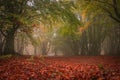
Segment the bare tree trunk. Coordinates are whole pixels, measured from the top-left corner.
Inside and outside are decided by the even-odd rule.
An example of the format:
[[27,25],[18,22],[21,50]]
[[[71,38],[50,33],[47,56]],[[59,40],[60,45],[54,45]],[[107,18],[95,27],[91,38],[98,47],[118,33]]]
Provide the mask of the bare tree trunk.
[[8,31],[5,39],[6,41],[5,40],[5,45],[3,53],[4,55],[11,54],[15,54],[14,44],[14,40],[15,36],[14,38],[15,31],[9,30],[11,31]]
[[0,35],[0,55],[4,54],[3,53],[3,49],[5,40],[3,35],[1,33]]

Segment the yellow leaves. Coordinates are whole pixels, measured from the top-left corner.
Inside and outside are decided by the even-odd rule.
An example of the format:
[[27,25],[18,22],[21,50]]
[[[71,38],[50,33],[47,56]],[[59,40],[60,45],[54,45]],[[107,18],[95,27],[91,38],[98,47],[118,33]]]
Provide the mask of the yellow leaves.
[[90,22],[86,22],[84,26],[85,30],[86,29],[91,25],[92,21],[88,21]]
[[80,27],[79,30],[81,33],[88,29],[89,26],[91,25],[92,21],[89,21],[85,23],[84,26]]
[[79,31],[82,32],[85,30],[84,27],[80,27]]
[[89,8],[90,7],[86,7],[82,12],[81,17],[82,15],[82,20],[85,20],[86,18],[87,11]]
[[90,17],[91,18],[97,15],[98,14],[102,13],[104,11],[100,10],[102,9],[97,6],[98,3],[95,1],[91,1],[88,3],[86,3],[81,6],[82,8],[82,13],[81,14],[83,21],[87,18]]

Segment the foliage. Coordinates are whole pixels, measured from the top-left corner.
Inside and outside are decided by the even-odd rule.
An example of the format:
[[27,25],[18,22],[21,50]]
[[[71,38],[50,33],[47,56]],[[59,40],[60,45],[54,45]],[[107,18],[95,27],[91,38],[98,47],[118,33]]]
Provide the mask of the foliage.
[[84,10],[84,14],[86,14],[91,15],[89,14],[96,15],[96,14],[99,15],[97,14],[102,13],[107,16],[114,20],[116,22],[120,23],[120,14],[119,9],[120,11],[120,5],[119,7],[120,0],[94,0],[96,1],[90,0],[86,0],[84,1],[82,0],[77,2],[81,3],[80,2],[82,1],[84,3],[79,6],[84,6],[82,7],[83,9],[81,10]]
[[[115,40],[118,40],[119,42],[120,38],[112,34],[115,32],[116,35],[120,35],[119,32],[120,28],[117,27],[118,24],[119,26],[119,15],[117,15],[120,14],[119,10],[120,8],[119,4],[119,0],[76,0],[76,1],[79,6],[78,10],[77,11],[80,15],[81,17],[82,27],[79,28],[79,30],[81,34],[80,41],[80,46],[81,44],[80,49],[81,49],[80,53],[84,55],[97,55],[102,53],[103,46],[102,45],[106,46],[107,45],[103,43],[106,41],[109,44],[113,44],[115,41],[117,47],[119,43],[120,45],[120,43]],[[108,54],[112,54],[110,52],[117,54],[120,54],[118,53],[120,49],[120,48],[115,48],[115,45],[114,48],[111,45],[106,48],[109,50],[113,49],[115,50],[113,51],[108,52]],[[109,43],[110,42],[105,40],[107,38],[111,38],[108,40],[112,41]],[[112,29],[113,26],[114,28],[114,30],[109,30]],[[116,38],[112,38],[113,35]],[[116,12],[119,14],[116,15]],[[111,47],[110,49],[108,48]],[[107,53],[106,51],[105,53]],[[110,35],[112,36],[109,36]],[[114,40],[111,40],[112,39]]]
[[[65,24],[67,23],[77,25],[79,24],[79,22],[74,13],[75,5],[73,2],[74,1],[67,1],[45,0],[20,0],[22,1],[16,0],[8,1],[0,0],[0,17],[0,29],[1,33],[5,36],[6,44],[5,42],[5,47],[3,51],[3,53],[7,54],[8,52],[13,53],[15,53],[14,46],[14,41],[15,35],[19,29],[19,32],[24,32],[28,34],[31,40],[31,41],[35,42],[31,36],[33,31],[33,28],[41,24],[41,23],[43,24],[52,25],[57,22],[61,22]],[[11,48],[8,46],[11,45]]]
[[[112,54],[110,52],[117,54],[120,50],[119,43],[120,37],[119,29],[120,31],[119,24],[120,18],[120,14],[119,10],[120,8],[119,4],[120,0],[20,0],[22,1],[16,0],[12,0],[10,3],[8,0],[4,1],[5,0],[0,0],[0,29],[1,39],[5,40],[1,40],[1,44],[0,44],[2,47],[0,51],[4,53],[15,53],[14,46],[14,40],[17,34],[18,33],[22,34],[22,37],[24,34],[24,38],[27,42],[27,40],[31,41],[33,46],[35,47],[35,51],[33,52],[37,53],[36,46],[37,44],[37,48],[42,51],[38,53],[47,54],[49,50],[58,50],[68,54],[72,53],[79,55],[100,55],[103,46],[107,46],[108,45],[103,43],[107,42],[110,46],[106,48],[108,49],[110,54]],[[25,38],[29,36],[29,39]],[[22,50],[21,48],[19,51]],[[36,31],[39,30],[39,32]],[[7,3],[5,2],[8,1]]]

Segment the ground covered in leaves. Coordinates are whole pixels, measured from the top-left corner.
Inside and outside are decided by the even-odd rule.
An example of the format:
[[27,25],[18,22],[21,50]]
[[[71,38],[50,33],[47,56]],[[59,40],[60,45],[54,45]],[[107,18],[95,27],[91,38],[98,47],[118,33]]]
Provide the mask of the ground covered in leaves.
[[62,57],[37,57],[23,56],[21,57],[10,57],[0,58],[0,80],[120,80],[120,56],[86,56]]

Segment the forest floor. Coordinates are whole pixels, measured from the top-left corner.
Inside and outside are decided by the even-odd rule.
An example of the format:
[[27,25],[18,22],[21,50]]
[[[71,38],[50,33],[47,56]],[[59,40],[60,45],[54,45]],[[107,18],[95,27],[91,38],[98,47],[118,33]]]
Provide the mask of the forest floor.
[[0,58],[0,80],[120,80],[120,56],[81,56],[57,57],[45,57],[23,56],[19,57],[7,56],[9,57],[4,57]]

